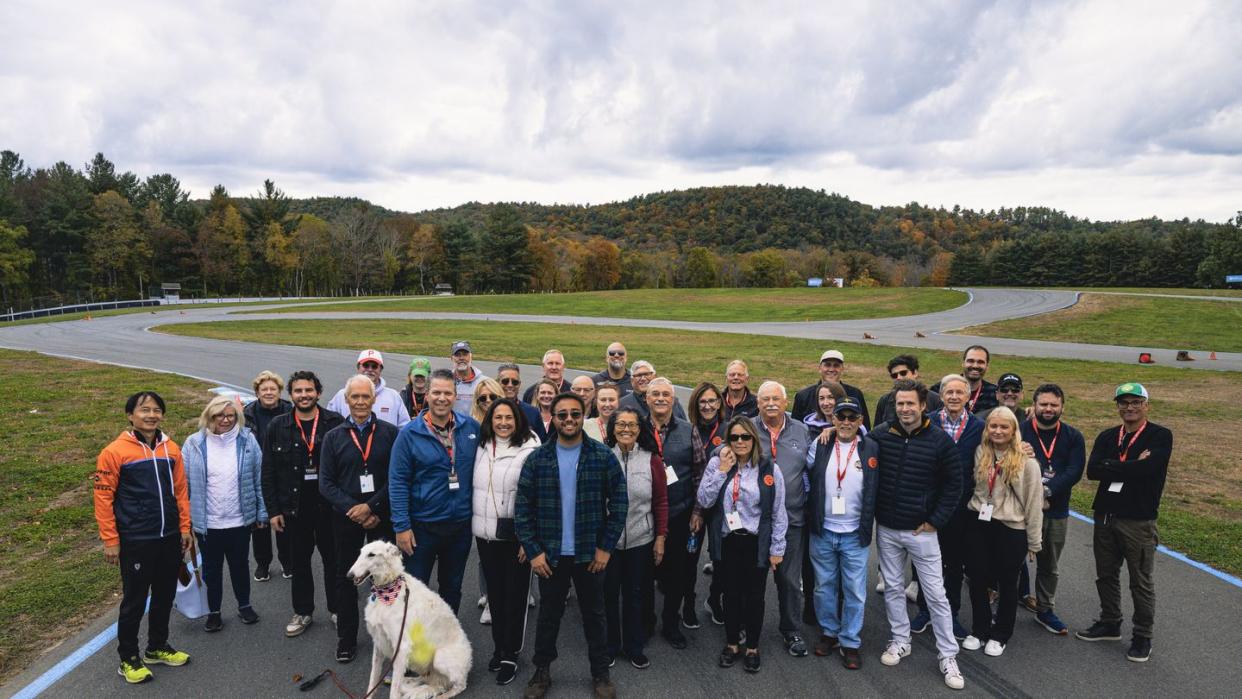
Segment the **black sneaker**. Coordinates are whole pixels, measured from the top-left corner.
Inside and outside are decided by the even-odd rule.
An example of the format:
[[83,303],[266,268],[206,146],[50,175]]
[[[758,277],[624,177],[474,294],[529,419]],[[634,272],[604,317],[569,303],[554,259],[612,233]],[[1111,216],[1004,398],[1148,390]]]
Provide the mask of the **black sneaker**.
[[688,603],[683,609],[681,617],[681,625],[688,629],[699,629],[701,625],[694,608],[693,603]]
[[501,669],[502,660],[499,654],[495,653],[489,660],[487,667],[488,672],[497,672]]
[[247,624],[247,625],[256,623],[259,621],[259,617],[250,605],[246,607],[239,608],[238,615],[243,624]]
[[710,619],[714,625],[724,625],[724,610],[722,600],[719,596],[715,596],[709,595],[705,600],[705,606],[709,612]]
[[742,654],[741,646],[737,650],[731,650],[727,644],[719,655],[718,662],[718,666],[722,668],[731,668]]
[[351,644],[347,644],[343,641],[339,641],[336,653],[336,659],[338,663],[347,664],[354,660],[356,656],[356,646]]
[[270,567],[267,565],[257,565],[253,577],[256,582],[265,582],[270,580]]
[[744,670],[749,673],[755,673],[759,672],[761,664],[759,653],[757,652],[752,654],[748,653],[744,656]]
[[207,632],[218,632],[223,628],[221,613],[209,613],[204,625],[204,630]]
[[808,651],[805,642],[797,633],[786,636],[784,640],[786,649],[791,656],[796,657],[804,657],[808,655]]
[[630,661],[632,666],[637,669],[646,669],[650,667],[650,661],[646,655],[640,652],[629,656]]
[[516,661],[501,661],[500,666],[497,672],[496,684],[502,686],[507,685],[513,682],[517,675],[517,671],[518,667]]
[[292,579],[293,575],[292,571],[289,568],[282,566],[282,570],[281,575],[282,578],[287,580]]
[[1075,633],[1076,637],[1085,641],[1102,641],[1107,640],[1114,641],[1121,640],[1120,623],[1108,623],[1096,620],[1088,629]]
[[1133,636],[1131,644],[1126,654],[1127,659],[1134,662],[1145,662],[1150,658],[1151,650],[1151,639],[1143,637]]
[[675,625],[671,625],[665,624],[662,634],[666,641],[675,649],[685,649],[687,646],[687,639]]

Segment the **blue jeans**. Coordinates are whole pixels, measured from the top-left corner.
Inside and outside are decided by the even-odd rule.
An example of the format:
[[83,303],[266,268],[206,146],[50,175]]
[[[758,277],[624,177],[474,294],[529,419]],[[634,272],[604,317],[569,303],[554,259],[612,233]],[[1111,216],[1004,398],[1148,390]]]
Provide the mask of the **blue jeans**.
[[415,523],[412,527],[416,545],[412,554],[403,558],[405,571],[425,584],[430,585],[431,573],[438,560],[437,592],[456,614],[460,606],[462,582],[472,542],[471,521],[467,519],[461,522]]
[[[843,533],[821,530],[812,533],[810,540],[810,552],[815,574],[815,607],[819,624],[824,635],[838,638],[843,647],[858,649],[861,643],[860,639],[866,595],[866,569],[870,548],[860,545],[858,532]],[[842,611],[838,616],[838,600],[839,590],[844,599]]]

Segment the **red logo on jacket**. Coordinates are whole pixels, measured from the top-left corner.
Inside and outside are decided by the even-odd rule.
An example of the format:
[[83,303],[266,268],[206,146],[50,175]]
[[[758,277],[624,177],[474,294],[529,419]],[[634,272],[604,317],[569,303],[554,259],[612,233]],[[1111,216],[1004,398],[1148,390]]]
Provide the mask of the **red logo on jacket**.
[[764,484],[769,487],[773,486],[775,481],[773,475],[769,474],[764,477]]
[[873,456],[868,459],[868,468],[874,469],[878,467],[878,461],[876,457]]

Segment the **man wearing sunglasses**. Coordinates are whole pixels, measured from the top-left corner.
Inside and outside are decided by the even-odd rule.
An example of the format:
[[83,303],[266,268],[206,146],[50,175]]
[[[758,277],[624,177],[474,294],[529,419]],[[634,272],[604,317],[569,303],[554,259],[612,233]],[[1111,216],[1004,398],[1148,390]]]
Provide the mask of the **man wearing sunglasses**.
[[578,596],[595,697],[616,697],[616,688],[610,678],[604,600],[604,571],[626,523],[628,504],[625,475],[611,449],[597,441],[583,438],[582,427],[586,411],[585,403],[575,393],[558,394],[552,404],[552,424],[557,437],[533,451],[523,464],[518,483],[515,510],[515,529],[524,555],[540,580],[540,602],[533,660],[536,669],[523,696],[535,699],[544,696],[552,684],[550,665],[557,657],[557,638],[571,582]]
[[606,369],[592,376],[593,382],[597,385],[606,381],[617,384],[619,396],[623,398],[633,390],[631,382],[631,372],[626,368],[627,356],[627,350],[621,342],[614,342],[607,347],[606,354]]
[[[910,353],[896,356],[889,360],[887,367],[888,374],[894,383],[904,379],[919,381],[919,359]],[[879,399],[874,417],[874,422],[877,426],[897,419],[893,407],[894,393],[891,391]],[[929,390],[927,400],[927,411],[929,415],[942,408],[943,404],[941,397],[936,391]]]
[[519,392],[522,384],[519,365],[511,363],[506,363],[498,366],[497,371],[497,380],[500,384],[505,397],[516,402],[522,410],[532,431],[538,436],[541,442],[546,441],[547,433],[539,409],[532,405],[520,400]]
[[[399,428],[404,426],[411,418],[405,403],[400,392],[387,387],[382,377],[384,362],[382,354],[375,349],[366,349],[359,354],[356,365],[359,374],[369,377],[375,388],[375,398],[373,411],[378,418]],[[328,403],[328,409],[344,417],[350,417],[351,409],[346,394],[346,388],[341,388]]]

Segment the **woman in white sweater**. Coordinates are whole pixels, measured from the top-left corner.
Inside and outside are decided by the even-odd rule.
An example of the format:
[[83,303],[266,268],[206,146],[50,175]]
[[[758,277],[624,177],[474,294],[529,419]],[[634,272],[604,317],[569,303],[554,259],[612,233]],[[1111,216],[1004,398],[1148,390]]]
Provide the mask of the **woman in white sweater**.
[[528,424],[524,413],[513,400],[502,398],[491,403],[482,420],[474,469],[472,503],[472,526],[486,583],[487,597],[492,619],[493,654],[488,664],[489,671],[497,672],[497,684],[504,685],[513,681],[518,672],[517,657],[523,641],[531,569],[517,540],[513,521],[517,486],[523,463],[540,442]]
[[[1033,558],[1041,550],[1043,490],[1041,471],[1037,461],[1023,453],[1017,418],[1009,408],[1002,406],[992,410],[986,420],[984,437],[975,453],[975,488],[968,505],[974,517],[967,531],[965,558],[972,609],[972,633],[962,643],[962,649],[977,650],[982,647],[988,656],[1001,656],[1012,635],[1017,601],[1018,578],[1024,555]],[[994,621],[990,608],[988,588],[995,584],[999,597]]]

